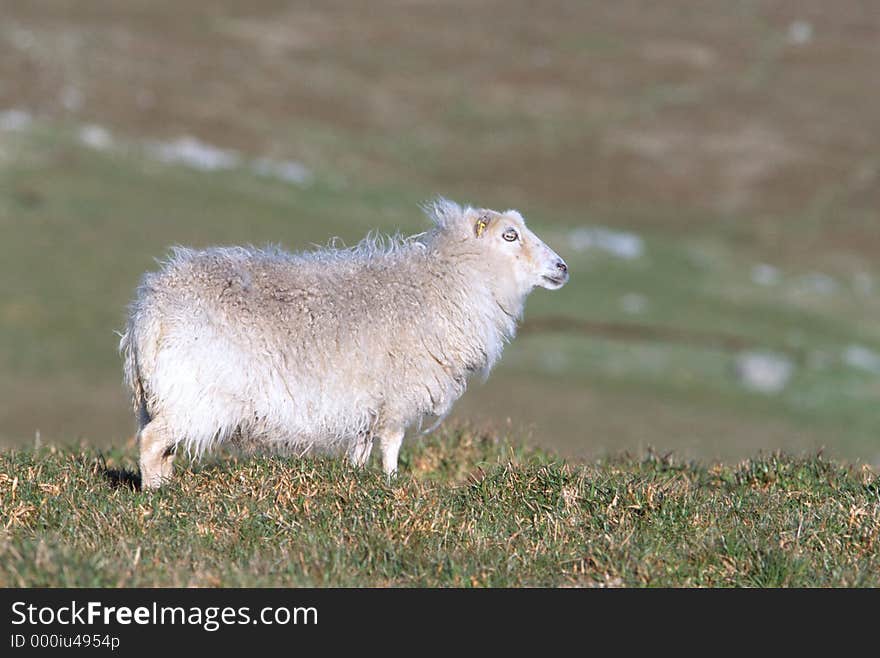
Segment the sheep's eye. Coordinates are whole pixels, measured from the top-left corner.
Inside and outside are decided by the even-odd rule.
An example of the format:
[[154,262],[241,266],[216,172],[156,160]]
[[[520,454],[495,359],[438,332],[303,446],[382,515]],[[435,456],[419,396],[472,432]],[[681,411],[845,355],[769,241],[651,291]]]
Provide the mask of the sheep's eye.
[[510,228],[506,230],[502,235],[503,239],[509,242],[512,242],[517,240],[519,236],[515,229]]

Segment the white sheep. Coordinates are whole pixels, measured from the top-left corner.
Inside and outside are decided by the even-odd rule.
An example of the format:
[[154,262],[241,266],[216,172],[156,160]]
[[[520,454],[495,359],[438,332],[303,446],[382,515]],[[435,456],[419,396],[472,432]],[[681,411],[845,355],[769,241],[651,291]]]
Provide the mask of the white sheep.
[[558,290],[569,277],[565,262],[529,230],[518,212],[465,208],[441,198],[425,208],[434,225],[428,232],[406,238],[367,238],[354,248],[325,248],[295,255],[276,248],[217,247],[200,251],[176,247],[159,272],[145,274],[134,300],[120,346],[137,419],[142,487],[154,489],[171,476],[173,456],[179,445],[198,455],[225,441],[241,441],[302,452],[347,450],[351,462],[362,467],[368,460],[374,439],[378,439],[384,472],[394,474],[405,429],[429,415],[444,417],[465,390],[469,374],[480,371],[487,375],[514,333],[528,293],[536,286]]

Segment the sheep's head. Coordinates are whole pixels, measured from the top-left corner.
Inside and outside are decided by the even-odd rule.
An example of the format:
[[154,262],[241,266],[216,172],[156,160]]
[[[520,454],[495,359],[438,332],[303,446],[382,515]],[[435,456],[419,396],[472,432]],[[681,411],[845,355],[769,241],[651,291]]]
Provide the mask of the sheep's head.
[[444,198],[438,198],[423,207],[441,234],[454,236],[452,243],[457,251],[461,251],[463,246],[472,245],[473,249],[464,249],[479,261],[483,270],[488,270],[495,285],[503,287],[505,294],[523,297],[538,286],[552,290],[560,289],[569,279],[567,264],[528,228],[519,212],[511,209],[502,213],[486,209],[463,208],[457,204]]
[[528,228],[519,212],[511,209],[503,213],[482,209],[470,209],[464,214],[472,228],[472,238],[479,242],[481,249],[496,270],[515,284],[522,295],[537,286],[552,290],[560,289],[569,279],[567,264]]

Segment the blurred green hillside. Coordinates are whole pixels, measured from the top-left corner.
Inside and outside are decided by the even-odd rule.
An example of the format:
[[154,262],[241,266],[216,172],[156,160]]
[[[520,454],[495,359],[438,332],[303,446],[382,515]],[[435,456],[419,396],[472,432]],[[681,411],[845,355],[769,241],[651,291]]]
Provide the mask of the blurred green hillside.
[[202,3],[0,1],[0,443],[75,442],[124,445],[133,429],[114,336],[139,277],[173,244],[279,243],[297,250],[338,237],[351,244],[370,230],[416,232],[426,227],[417,204],[436,194],[484,207],[520,209],[536,232],[570,263],[572,282],[560,292],[536,291],[527,304],[525,326],[485,385],[475,382],[456,408],[457,421],[517,428],[529,442],[578,457],[652,447],[690,457],[730,459],[776,449],[800,452],[821,448],[838,457],[880,463],[880,86],[880,10],[870,3],[718,2],[552,2],[457,2],[296,3],[271,1]]

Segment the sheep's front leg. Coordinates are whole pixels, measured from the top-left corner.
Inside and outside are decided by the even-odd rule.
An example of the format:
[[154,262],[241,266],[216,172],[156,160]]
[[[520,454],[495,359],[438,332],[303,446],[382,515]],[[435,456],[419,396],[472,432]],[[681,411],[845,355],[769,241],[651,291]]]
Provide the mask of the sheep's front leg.
[[356,440],[349,449],[348,456],[351,463],[357,467],[364,467],[368,461],[370,456],[373,444],[373,436],[368,432],[364,432],[359,434]]
[[399,451],[404,437],[405,431],[400,427],[395,429],[387,429],[382,432],[380,436],[379,441],[382,459],[383,470],[389,477],[397,473],[397,467]]

